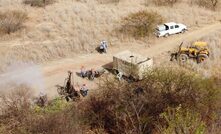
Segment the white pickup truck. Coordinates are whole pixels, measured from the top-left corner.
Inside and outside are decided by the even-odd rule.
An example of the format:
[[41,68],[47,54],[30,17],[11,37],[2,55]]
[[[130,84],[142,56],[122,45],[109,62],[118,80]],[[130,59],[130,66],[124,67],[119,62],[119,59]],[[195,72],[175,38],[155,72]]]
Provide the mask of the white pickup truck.
[[170,35],[180,33],[185,33],[183,32],[187,31],[187,26],[183,25],[185,24],[180,24],[173,22],[169,22],[171,23],[165,23],[162,25],[157,26],[155,34],[157,37],[168,37]]

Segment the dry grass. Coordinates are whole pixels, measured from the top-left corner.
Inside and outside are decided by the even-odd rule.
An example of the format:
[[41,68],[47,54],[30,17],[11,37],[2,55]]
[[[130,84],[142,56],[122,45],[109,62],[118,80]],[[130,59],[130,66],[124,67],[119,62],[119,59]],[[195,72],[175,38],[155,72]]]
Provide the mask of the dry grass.
[[10,34],[19,30],[23,27],[23,23],[27,20],[27,14],[25,12],[18,10],[12,10],[10,11],[10,10],[8,11],[0,12],[0,29],[1,33]]
[[202,7],[208,8],[214,10],[216,10],[221,3],[221,1],[219,0],[198,0],[194,3]]
[[178,0],[154,0],[152,1],[155,5],[160,6],[172,6],[180,1]]
[[108,4],[112,3],[117,4],[121,1],[119,0],[96,0],[99,2],[97,3],[104,4]]
[[35,8],[23,5],[21,0],[16,3],[11,0],[6,0],[0,4],[2,4],[1,10],[5,10],[9,8],[25,9],[29,14],[29,19],[26,23],[27,28],[24,32],[12,34],[11,36],[1,37],[0,39],[3,45],[7,41],[7,46],[17,46],[15,47],[5,47],[5,51],[0,53],[1,68],[12,62],[12,59],[25,61],[44,62],[53,59],[70,56],[74,54],[94,52],[95,47],[104,39],[113,44],[121,44],[134,41],[132,43],[136,45],[141,43],[130,36],[122,36],[114,30],[121,27],[121,19],[126,16],[132,13],[135,13],[141,10],[155,11],[162,16],[168,21],[174,21],[183,23],[187,25],[191,28],[204,24],[212,23],[216,18],[217,13],[194,5],[189,7],[189,4],[184,2],[180,2],[176,4],[176,8],[164,7],[159,7],[152,5],[146,6],[143,0],[139,0],[135,1],[131,0],[127,1],[121,1],[117,4],[99,4],[97,0],[59,0],[54,4],[50,5],[45,8]]
[[56,1],[53,0],[24,0],[23,3],[31,6],[38,7],[46,7],[44,6],[52,4]]

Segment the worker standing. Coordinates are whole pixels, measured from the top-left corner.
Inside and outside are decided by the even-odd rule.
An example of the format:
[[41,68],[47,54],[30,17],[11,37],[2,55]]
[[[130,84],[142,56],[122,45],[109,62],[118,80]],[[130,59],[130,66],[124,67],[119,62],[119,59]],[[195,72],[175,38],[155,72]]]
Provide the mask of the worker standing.
[[88,88],[87,88],[86,84],[83,84],[83,85],[80,90],[81,93],[83,97],[87,96],[88,92]]
[[85,78],[86,76],[86,71],[84,66],[81,67],[81,72],[80,73],[82,78]]
[[123,76],[123,73],[121,72],[120,71],[117,75],[118,80],[121,81]]
[[94,80],[96,74],[95,69],[92,68],[91,71],[91,75],[90,79],[93,80]]
[[108,49],[107,41],[102,41],[100,45],[100,49],[102,52],[107,53],[107,47]]

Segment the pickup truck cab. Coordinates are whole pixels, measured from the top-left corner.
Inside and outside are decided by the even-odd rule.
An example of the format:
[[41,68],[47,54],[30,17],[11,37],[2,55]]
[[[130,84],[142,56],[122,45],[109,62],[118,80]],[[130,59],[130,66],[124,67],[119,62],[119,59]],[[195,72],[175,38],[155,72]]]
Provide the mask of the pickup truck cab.
[[187,31],[187,26],[186,26],[183,24],[172,22],[168,23],[165,23],[162,25],[157,26],[155,34],[157,37],[168,37],[170,35],[180,33],[185,33],[183,32]]

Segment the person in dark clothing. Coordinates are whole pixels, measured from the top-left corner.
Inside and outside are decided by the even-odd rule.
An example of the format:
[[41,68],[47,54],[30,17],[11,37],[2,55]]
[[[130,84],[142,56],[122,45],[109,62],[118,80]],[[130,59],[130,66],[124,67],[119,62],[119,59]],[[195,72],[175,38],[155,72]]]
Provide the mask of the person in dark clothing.
[[87,96],[88,92],[88,87],[87,89],[86,84],[83,84],[83,85],[80,90],[81,94],[83,97]]
[[143,94],[144,93],[144,89],[142,87],[138,87],[134,89],[134,93],[137,95]]

